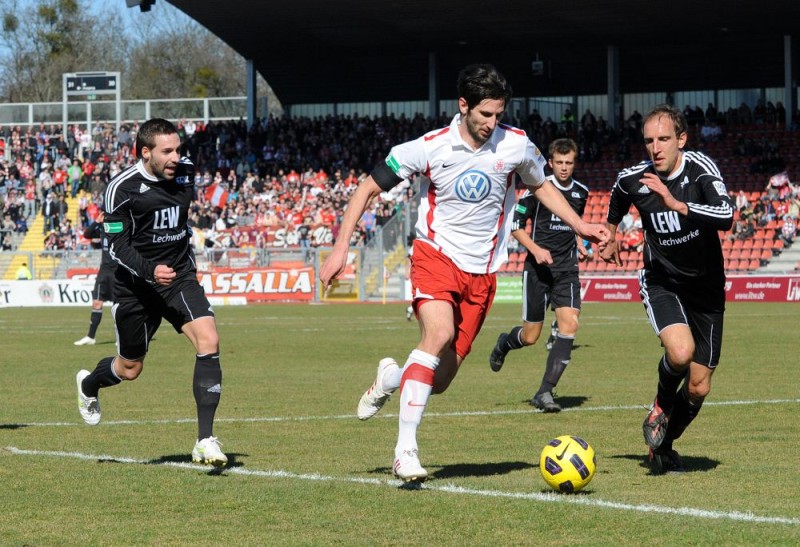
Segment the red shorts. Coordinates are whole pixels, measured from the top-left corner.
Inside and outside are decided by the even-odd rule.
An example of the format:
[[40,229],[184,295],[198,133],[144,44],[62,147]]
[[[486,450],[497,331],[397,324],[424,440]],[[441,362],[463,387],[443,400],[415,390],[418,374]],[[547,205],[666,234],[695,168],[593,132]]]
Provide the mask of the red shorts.
[[496,274],[473,274],[462,271],[449,258],[426,243],[415,240],[410,275],[413,293],[413,305],[416,310],[427,301],[438,300],[450,302],[454,309],[455,323],[455,336],[452,347],[463,360],[469,353],[473,342],[477,336],[492,304],[496,289]]

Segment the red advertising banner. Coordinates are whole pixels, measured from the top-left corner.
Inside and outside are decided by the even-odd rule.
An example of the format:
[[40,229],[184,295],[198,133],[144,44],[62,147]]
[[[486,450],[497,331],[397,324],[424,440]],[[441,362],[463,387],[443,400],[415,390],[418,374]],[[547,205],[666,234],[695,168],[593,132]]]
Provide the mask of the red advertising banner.
[[[247,269],[218,268],[211,272],[198,272],[198,280],[209,298],[216,297],[245,297],[247,302],[274,301],[312,301],[315,293],[315,273],[312,267],[280,267],[275,266],[263,268]],[[68,279],[93,281],[98,270],[87,268],[75,268],[68,271]]]
[[210,297],[244,296],[248,302],[273,301],[311,301],[315,293],[315,273],[313,267],[287,268],[269,267],[249,270],[233,269],[216,269],[212,272],[198,272],[198,278],[206,293]]
[[[781,276],[728,276],[726,283],[726,290],[727,302],[747,301],[758,302],[800,302],[800,275],[783,275]],[[583,302],[640,302],[638,279],[633,277],[581,277],[581,297]]]

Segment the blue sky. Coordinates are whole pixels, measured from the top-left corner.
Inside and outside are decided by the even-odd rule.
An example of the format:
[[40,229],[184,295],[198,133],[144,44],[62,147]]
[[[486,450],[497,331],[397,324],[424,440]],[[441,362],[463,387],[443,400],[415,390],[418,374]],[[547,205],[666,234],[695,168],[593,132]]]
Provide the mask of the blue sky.
[[[118,15],[129,32],[128,36],[137,36],[135,29],[139,26],[146,29],[155,21],[168,21],[172,24],[184,24],[188,23],[199,24],[165,0],[156,0],[149,12],[142,12],[138,7],[128,8],[125,0],[80,0],[83,7],[95,15],[100,16],[113,13]],[[17,0],[17,5],[23,9],[45,3],[39,0]],[[0,12],[5,11],[11,2],[7,0],[0,0]]]

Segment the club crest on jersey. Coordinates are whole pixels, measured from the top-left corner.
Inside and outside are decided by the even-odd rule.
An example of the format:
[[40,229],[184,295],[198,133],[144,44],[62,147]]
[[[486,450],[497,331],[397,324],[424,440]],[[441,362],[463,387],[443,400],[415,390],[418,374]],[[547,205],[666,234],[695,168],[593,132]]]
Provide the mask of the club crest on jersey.
[[503,159],[498,159],[500,160],[497,160],[494,166],[494,171],[498,173],[500,173],[504,172],[505,167],[505,163]]
[[489,195],[491,183],[489,178],[484,173],[474,170],[469,170],[462,174],[456,182],[455,188],[456,194],[460,200],[468,202],[476,203],[481,201]]
[[714,181],[713,184],[714,187],[720,196],[727,196],[728,194],[727,189],[725,185],[722,181]]

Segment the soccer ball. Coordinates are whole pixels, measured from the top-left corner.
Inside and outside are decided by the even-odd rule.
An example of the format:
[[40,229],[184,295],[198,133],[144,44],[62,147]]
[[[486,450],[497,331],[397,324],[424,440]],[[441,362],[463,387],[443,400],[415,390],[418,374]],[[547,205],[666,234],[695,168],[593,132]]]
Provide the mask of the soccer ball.
[[540,460],[540,472],[546,483],[555,490],[565,493],[572,493],[583,489],[594,477],[596,469],[596,459],[594,449],[584,440],[575,436],[564,435],[551,440],[546,444],[541,453]]

